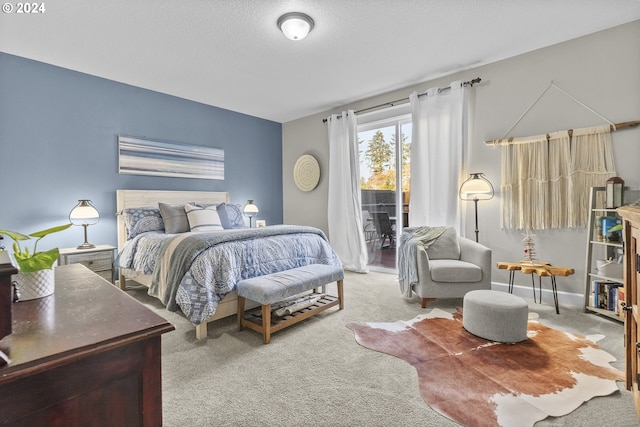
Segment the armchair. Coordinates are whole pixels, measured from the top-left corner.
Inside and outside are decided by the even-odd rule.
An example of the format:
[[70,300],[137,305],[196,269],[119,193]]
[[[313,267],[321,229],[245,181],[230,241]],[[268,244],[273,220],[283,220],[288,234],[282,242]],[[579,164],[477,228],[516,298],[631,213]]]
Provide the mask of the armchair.
[[417,249],[417,264],[418,282],[413,285],[413,290],[422,300],[422,308],[426,308],[426,304],[428,300],[439,298],[461,298],[469,291],[479,289],[491,289],[491,250],[484,246],[472,240],[457,235],[454,228],[448,228],[435,242],[425,250],[421,245]]

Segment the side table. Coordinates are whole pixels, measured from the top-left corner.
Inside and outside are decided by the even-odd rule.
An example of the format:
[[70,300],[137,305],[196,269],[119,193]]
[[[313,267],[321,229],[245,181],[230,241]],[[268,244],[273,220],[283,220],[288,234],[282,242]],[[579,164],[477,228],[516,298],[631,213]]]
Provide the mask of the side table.
[[58,265],[65,265],[78,263],[83,265],[110,282],[114,284],[114,255],[115,247],[108,245],[96,245],[95,248],[88,249],[68,248],[62,248],[59,252]]
[[550,277],[556,313],[559,314],[559,308],[557,292],[556,276],[566,277],[571,275],[575,272],[573,268],[554,266],[548,263],[533,263],[526,261],[521,261],[516,263],[504,262],[497,262],[497,268],[509,271],[509,293],[513,293],[515,271],[519,271],[524,274],[531,274],[532,286],[534,297],[534,302],[538,303],[535,288],[534,274],[538,275],[539,279],[539,285],[540,303],[542,303],[542,296],[541,283],[542,277]]

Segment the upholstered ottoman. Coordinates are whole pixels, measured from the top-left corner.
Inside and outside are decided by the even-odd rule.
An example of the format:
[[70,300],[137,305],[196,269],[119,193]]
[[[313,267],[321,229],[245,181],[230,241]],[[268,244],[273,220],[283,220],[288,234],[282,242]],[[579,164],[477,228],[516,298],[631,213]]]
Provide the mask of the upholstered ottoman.
[[508,293],[489,290],[475,290],[467,293],[463,300],[463,327],[472,334],[485,339],[498,342],[513,343],[522,341],[527,339],[528,307],[526,301],[519,297]]

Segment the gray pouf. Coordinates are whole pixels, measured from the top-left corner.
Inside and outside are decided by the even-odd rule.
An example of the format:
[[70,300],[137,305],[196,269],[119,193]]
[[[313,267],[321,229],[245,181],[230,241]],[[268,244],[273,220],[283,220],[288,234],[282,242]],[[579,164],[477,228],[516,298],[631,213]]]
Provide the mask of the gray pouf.
[[485,339],[498,342],[513,343],[527,340],[528,307],[526,301],[519,297],[508,293],[489,290],[475,290],[467,293],[463,300],[463,327],[472,334]]

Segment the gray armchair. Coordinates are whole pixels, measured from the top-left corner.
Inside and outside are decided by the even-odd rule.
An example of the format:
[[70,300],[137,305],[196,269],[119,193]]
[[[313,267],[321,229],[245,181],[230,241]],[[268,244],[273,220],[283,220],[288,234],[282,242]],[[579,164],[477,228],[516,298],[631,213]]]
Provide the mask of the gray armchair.
[[491,250],[475,241],[456,235],[455,229],[450,228],[430,246],[425,250],[421,245],[417,249],[417,264],[418,282],[413,285],[413,290],[422,300],[422,308],[426,308],[427,300],[441,298],[461,298],[469,291],[479,289],[491,289]]

